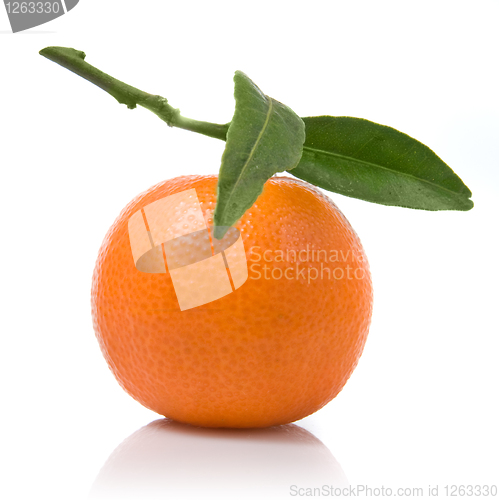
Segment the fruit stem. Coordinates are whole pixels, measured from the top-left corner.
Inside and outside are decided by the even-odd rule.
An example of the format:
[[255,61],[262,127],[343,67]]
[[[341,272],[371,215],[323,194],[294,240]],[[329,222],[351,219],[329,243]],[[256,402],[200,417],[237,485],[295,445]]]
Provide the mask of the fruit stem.
[[53,46],[42,49],[39,54],[64,67],[104,90],[116,99],[120,104],[126,104],[129,109],[133,109],[139,105],[151,111],[170,126],[180,128],[225,141],[229,124],[218,124],[182,117],[179,110],[172,107],[164,97],[147,93],[118,80],[96,68],[85,61],[86,53],[71,48],[57,47]]

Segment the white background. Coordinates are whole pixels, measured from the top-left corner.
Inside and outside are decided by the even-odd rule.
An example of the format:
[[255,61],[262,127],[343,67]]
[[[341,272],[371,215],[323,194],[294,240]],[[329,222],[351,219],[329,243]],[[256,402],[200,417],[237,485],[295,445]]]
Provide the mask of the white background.
[[413,488],[439,485],[442,498],[447,484],[499,484],[497,286],[498,96],[499,1],[339,1],[269,2],[83,0],[70,13],[48,24],[12,36],[5,11],[0,8],[1,252],[2,343],[0,352],[1,388],[1,498],[85,499],[106,459],[124,439],[159,416],[143,408],[120,389],[105,363],[92,331],[89,296],[92,270],[102,238],[122,208],[141,191],[162,180],[184,174],[217,173],[224,143],[168,127],[145,109],[128,110],[99,89],[37,54],[47,45],[70,46],[87,52],[87,62],[147,92],[162,94],[187,117],[227,123],[233,113],[233,73],[237,68],[247,73],[263,91],[288,105],[303,117],[324,114],[362,117],[397,128],[427,144],[459,174],[472,191],[476,207],[469,212],[424,212],[379,206],[331,194],[362,239],[371,266],[375,290],[375,309],[369,338],[359,365],[342,393],[322,410],[296,424],[314,435],[306,437],[293,427],[285,433],[217,433],[170,427],[151,440],[144,430],[102,474],[93,495],[104,494],[100,483],[141,492],[140,498],[242,498],[247,491],[261,498],[292,498],[290,486],[341,484]]

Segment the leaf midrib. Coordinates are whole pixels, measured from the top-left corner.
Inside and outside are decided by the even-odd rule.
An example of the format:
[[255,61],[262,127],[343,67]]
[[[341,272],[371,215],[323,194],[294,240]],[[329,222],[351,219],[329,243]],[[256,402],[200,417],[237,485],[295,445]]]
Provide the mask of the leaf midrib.
[[352,161],[364,165],[384,170],[389,172],[394,173],[408,177],[437,188],[446,191],[451,194],[460,196],[464,196],[469,200],[469,196],[464,193],[460,193],[456,191],[453,191],[438,184],[435,184],[425,179],[420,178],[410,174],[396,170],[392,170],[384,166],[373,163],[363,160],[358,159],[332,152],[314,148],[308,146],[304,146],[303,150],[335,157],[342,159],[346,161]]
[[271,98],[264,96],[268,103],[268,109],[266,117],[262,128],[258,135],[258,136],[242,169],[241,170],[237,179],[233,186],[232,190],[228,198],[222,213],[222,216],[224,216],[227,209],[228,208],[233,195],[236,190],[239,183],[243,175],[245,170],[249,164],[262,137],[267,127],[270,120],[271,113],[273,109],[273,103]]

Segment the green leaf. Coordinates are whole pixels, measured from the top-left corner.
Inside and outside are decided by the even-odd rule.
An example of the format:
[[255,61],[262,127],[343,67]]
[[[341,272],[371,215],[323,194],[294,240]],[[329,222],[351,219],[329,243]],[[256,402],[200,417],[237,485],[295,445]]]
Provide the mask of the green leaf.
[[233,225],[253,204],[261,193],[265,182],[276,173],[294,168],[299,162],[305,137],[305,127],[303,122],[291,109],[279,102],[265,95],[261,91],[244,73],[237,71],[234,77],[235,89],[234,93],[236,103],[234,115],[227,132],[227,141],[221,164],[217,189],[217,202],[214,214],[215,238],[222,238],[228,226]]
[[324,189],[367,201],[387,205],[429,210],[467,210],[472,209],[471,192],[449,166],[444,162],[429,148],[411,137],[392,128],[374,123],[363,119],[348,117],[319,116],[303,118],[306,128],[306,137],[301,160],[298,166],[291,171],[293,175]]

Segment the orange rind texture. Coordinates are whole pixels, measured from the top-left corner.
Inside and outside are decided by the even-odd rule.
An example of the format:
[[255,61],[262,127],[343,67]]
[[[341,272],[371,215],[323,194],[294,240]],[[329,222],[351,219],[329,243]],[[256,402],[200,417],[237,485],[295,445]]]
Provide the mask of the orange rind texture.
[[[302,181],[284,177],[274,177],[266,183],[262,194],[236,225],[245,254],[247,278],[241,266],[231,261],[231,251],[237,251],[237,240],[223,252],[230,269],[230,292],[205,304],[181,310],[172,273],[166,265],[160,272],[146,273],[136,268],[140,251],[132,251],[129,232],[131,220],[158,200],[190,190],[195,190],[201,211],[195,219],[206,228],[211,228],[216,200],[217,176],[184,176],[160,183],[134,199],[121,213],[106,235],[98,256],[92,287],[92,312],[96,336],[110,368],[123,388],[134,398],[149,409],[178,421],[208,427],[264,427],[296,421],[320,409],[340,392],[356,366],[366,341],[372,312],[372,287],[368,264],[358,236],[334,203],[317,189]],[[165,234],[153,233],[154,246],[164,246]],[[310,259],[311,251],[327,251],[328,259]],[[205,270],[198,275],[205,277],[222,269],[221,262],[218,269]],[[308,255],[308,259],[294,262],[292,256]],[[194,223],[187,234],[193,233]]]

